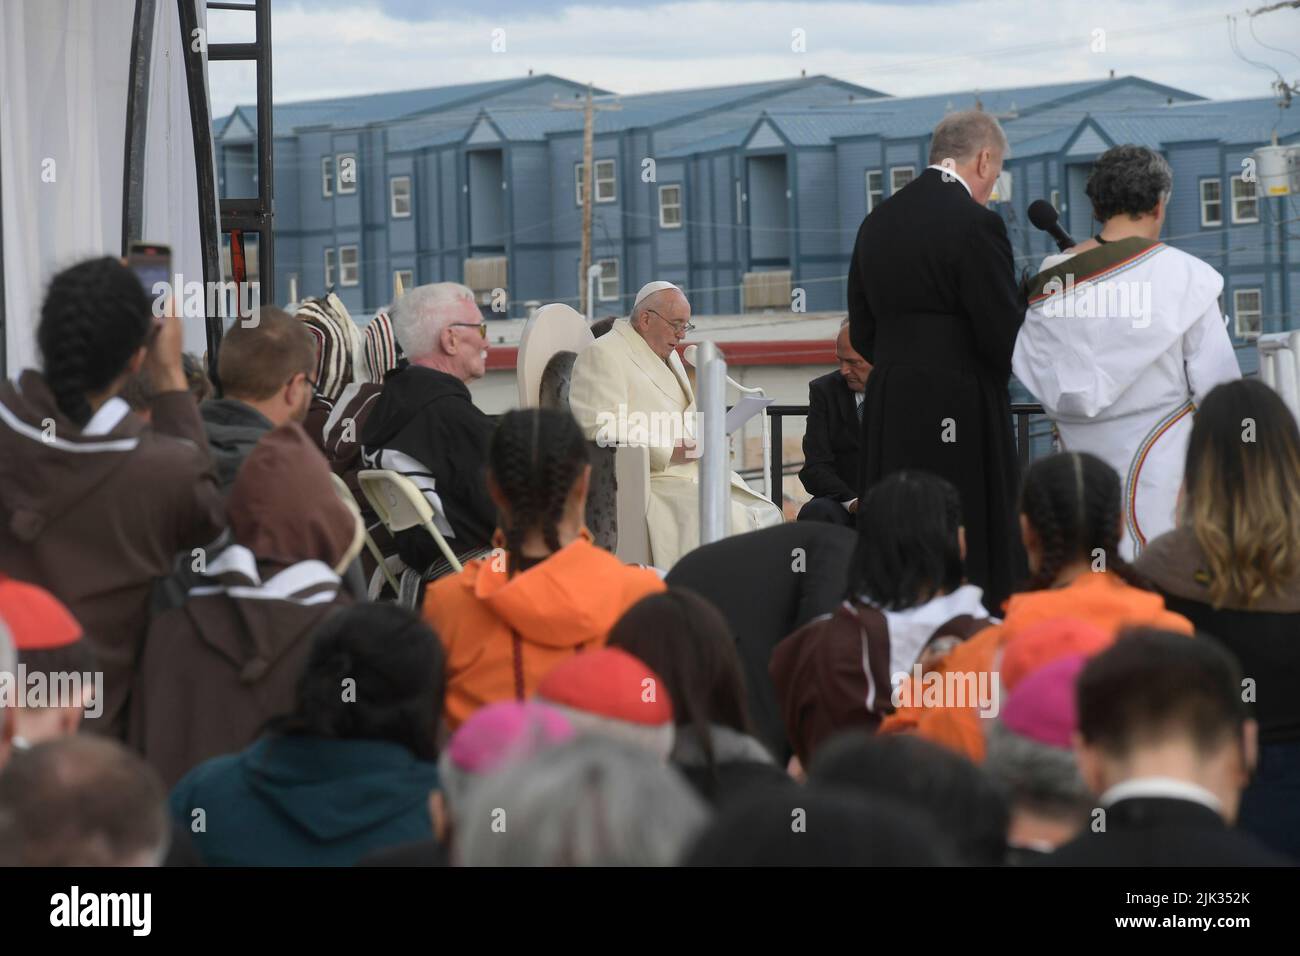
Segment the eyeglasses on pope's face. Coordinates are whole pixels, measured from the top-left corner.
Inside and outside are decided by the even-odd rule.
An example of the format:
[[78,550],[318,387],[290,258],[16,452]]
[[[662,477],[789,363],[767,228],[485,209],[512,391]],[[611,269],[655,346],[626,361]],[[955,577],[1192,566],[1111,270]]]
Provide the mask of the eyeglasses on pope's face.
[[472,323],[464,322],[448,324],[452,327],[466,327],[477,328],[482,339],[486,340],[488,336],[488,330],[485,322]]
[[646,309],[645,311],[658,317],[673,329],[678,336],[683,336],[695,330],[697,326],[688,322],[684,323],[674,322],[669,320],[653,309]]

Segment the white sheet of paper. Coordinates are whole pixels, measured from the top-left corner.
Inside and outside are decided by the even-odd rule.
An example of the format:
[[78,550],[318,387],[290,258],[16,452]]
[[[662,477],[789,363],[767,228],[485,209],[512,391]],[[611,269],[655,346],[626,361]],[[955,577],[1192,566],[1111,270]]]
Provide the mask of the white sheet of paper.
[[746,395],[740,398],[739,402],[728,411],[725,420],[725,430],[727,434],[731,434],[743,426],[749,419],[758,414],[768,406],[774,403],[775,399],[771,398],[762,398]]

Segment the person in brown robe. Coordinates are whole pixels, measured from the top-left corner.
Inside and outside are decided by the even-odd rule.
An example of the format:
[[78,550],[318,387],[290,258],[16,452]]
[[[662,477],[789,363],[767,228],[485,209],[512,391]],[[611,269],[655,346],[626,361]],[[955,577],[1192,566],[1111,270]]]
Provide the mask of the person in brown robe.
[[352,560],[360,544],[359,514],[340,500],[331,483],[327,463],[300,426],[291,422],[266,434],[245,461],[231,491],[227,510],[234,542],[208,560],[204,573],[196,577],[181,575],[166,582],[144,644],[130,716],[128,741],[142,752],[170,786],[202,760],[241,749],[253,741],[267,720],[292,709],[295,688],[315,627],[351,599],[337,570]]
[[[82,624],[103,673],[104,703],[102,717],[85,721],[84,729],[116,736],[123,734],[134,665],[143,638],[152,581],[170,571],[176,555],[206,548],[224,528],[225,518],[196,405],[183,371],[181,319],[173,316],[154,318],[149,297],[134,274],[116,259],[102,258],[75,264],[54,277],[42,306],[37,334],[44,369],[25,369],[16,381],[0,383],[0,572],[47,589],[65,604]],[[153,388],[150,423],[134,414],[118,394],[141,369],[147,369]]]

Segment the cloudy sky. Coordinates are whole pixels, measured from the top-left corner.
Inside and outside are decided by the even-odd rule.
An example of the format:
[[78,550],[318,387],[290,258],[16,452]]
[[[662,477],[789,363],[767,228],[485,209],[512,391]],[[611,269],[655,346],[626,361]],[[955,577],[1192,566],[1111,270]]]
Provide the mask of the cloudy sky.
[[[896,95],[1008,86],[1132,74],[1215,98],[1267,96],[1277,69],[1293,84],[1300,76],[1300,9],[1284,9],[1251,19],[1244,11],[1271,4],[1271,0],[979,0],[923,0],[919,2],[720,0],[658,3],[654,0],[274,0],[274,96],[278,102],[525,76],[530,68],[626,93],[775,79],[823,73]],[[211,66],[214,116],[224,115],[234,104],[253,102],[252,66],[218,63]],[[211,42],[251,39],[251,18],[245,13],[213,13],[209,22]],[[1234,49],[1229,14],[1237,16]]]

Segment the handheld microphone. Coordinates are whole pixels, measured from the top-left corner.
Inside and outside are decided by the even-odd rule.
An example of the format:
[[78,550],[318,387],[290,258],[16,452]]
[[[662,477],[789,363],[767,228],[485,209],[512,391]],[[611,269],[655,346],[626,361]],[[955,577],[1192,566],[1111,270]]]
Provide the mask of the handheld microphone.
[[1048,232],[1056,242],[1060,250],[1064,251],[1076,245],[1075,240],[1061,227],[1056,209],[1047,201],[1043,199],[1037,199],[1030,204],[1027,211],[1028,217],[1033,226],[1042,231]]

